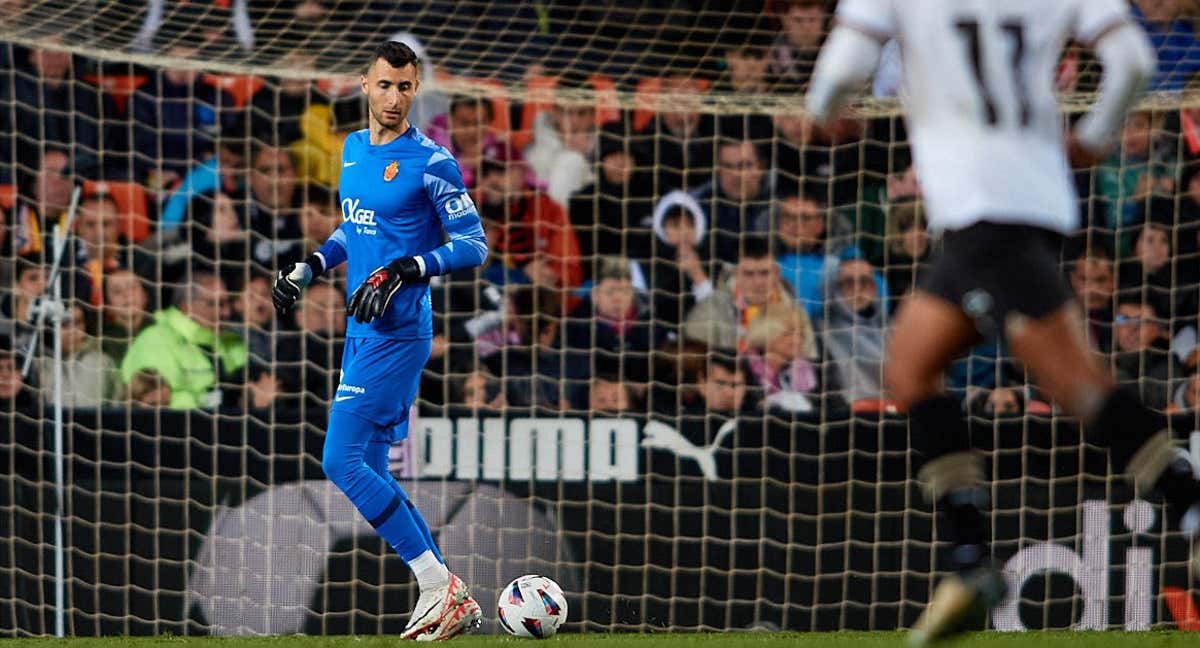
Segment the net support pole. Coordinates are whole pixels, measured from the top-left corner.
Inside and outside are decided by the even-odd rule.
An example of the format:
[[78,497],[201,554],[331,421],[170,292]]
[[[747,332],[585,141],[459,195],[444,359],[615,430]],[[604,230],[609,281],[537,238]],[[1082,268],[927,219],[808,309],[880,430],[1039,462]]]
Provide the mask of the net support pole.
[[[65,581],[63,517],[65,513],[64,506],[63,405],[62,314],[60,309],[53,316],[54,418],[54,435],[53,439],[55,494],[56,511],[54,524],[55,616],[55,636],[61,638],[65,636]],[[56,265],[65,247],[65,233],[56,231],[55,242]],[[61,306],[61,282],[54,280],[52,288],[54,304]]]
[[67,240],[77,214],[82,192],[81,186],[76,185],[72,191],[66,221],[55,226],[53,238],[53,259],[47,287],[49,295],[39,300],[36,310],[34,330],[27,348],[21,373],[22,379],[27,377],[32,366],[37,345],[46,317],[50,317],[53,328],[53,372],[54,430],[53,434],[55,513],[53,533],[54,541],[55,637],[65,637],[65,545],[63,520],[65,512],[63,407],[62,320],[67,314],[62,301],[61,283],[59,277]]

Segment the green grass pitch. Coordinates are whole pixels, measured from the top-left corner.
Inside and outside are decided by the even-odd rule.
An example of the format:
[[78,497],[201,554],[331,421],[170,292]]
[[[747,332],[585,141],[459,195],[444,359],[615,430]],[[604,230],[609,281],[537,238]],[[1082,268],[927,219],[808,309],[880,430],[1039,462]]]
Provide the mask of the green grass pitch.
[[[796,648],[900,648],[905,645],[903,633],[885,632],[794,633],[743,633],[710,634],[671,633],[649,634],[564,634],[543,642],[538,642],[499,635],[475,635],[456,639],[447,646],[466,648],[493,646],[512,648],[542,646],[559,648]],[[96,638],[0,640],[0,647],[77,648],[394,648],[407,643],[394,636],[351,636],[317,637],[302,636],[230,638],[164,636],[131,638],[123,637]],[[1182,647],[1200,645],[1200,634],[1161,631],[1132,633],[1118,632],[1058,632],[999,633],[975,633],[946,644],[947,648],[998,648],[1013,647],[1080,648],[1084,647],[1115,648]]]

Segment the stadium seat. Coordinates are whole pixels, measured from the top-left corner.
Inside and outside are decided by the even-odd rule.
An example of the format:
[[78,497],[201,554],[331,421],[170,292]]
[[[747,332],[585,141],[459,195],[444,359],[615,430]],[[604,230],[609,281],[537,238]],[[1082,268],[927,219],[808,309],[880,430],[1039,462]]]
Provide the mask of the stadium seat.
[[110,195],[117,204],[122,216],[120,225],[122,235],[130,242],[137,243],[149,237],[151,233],[145,189],[139,183],[127,182],[97,181],[88,180],[83,183],[84,196],[103,194]]
[[218,89],[226,92],[232,97],[237,108],[243,108],[250,102],[253,97],[264,85],[263,77],[256,76],[205,74],[202,78],[202,82]]
[[16,193],[16,187],[12,184],[0,184],[0,209],[7,211],[11,209],[15,203]]
[[441,73],[437,75],[437,81],[445,83],[468,83],[475,86],[480,86],[492,90],[488,100],[492,103],[493,115],[491,127],[498,135],[504,135],[510,132],[511,128],[510,101],[504,95],[505,86],[500,82],[492,79],[468,78]]
[[596,122],[598,126],[616,121],[620,118],[619,99],[617,95],[616,86],[612,79],[601,75],[596,75],[589,78],[589,83],[596,92]]
[[[550,76],[536,76],[529,79],[526,86],[526,96],[530,98],[522,104],[519,128],[513,137],[513,145],[518,148],[523,148],[531,142],[533,128],[537,115],[553,106],[554,92],[558,84],[558,77]],[[587,80],[595,93],[596,109],[596,124],[601,125],[617,120],[620,115],[615,83],[607,77],[600,75],[594,75]]]
[[90,74],[83,77],[86,82],[96,85],[111,97],[115,109],[121,116],[128,112],[129,99],[133,92],[147,82],[148,78],[144,75],[125,74],[121,75],[97,74]]
[[[634,103],[633,127],[634,131],[640,131],[650,122],[658,108],[659,100],[658,96],[662,91],[662,77],[648,77],[640,80],[635,90]],[[692,79],[696,92],[705,92],[710,86],[709,81],[704,79]]]
[[894,401],[887,399],[874,399],[873,398],[855,400],[851,405],[851,411],[856,414],[898,414],[902,412]]

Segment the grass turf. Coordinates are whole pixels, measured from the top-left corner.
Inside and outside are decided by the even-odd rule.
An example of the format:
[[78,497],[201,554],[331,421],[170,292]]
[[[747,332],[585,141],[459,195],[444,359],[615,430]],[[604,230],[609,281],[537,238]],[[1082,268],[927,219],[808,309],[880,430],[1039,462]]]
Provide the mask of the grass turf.
[[[464,648],[500,645],[508,648],[541,645],[563,648],[744,648],[897,648],[904,646],[904,634],[894,632],[840,632],[836,633],[734,633],[712,634],[669,633],[649,634],[563,634],[542,643],[500,635],[475,635],[459,638],[449,645]],[[405,643],[393,636],[338,636],[322,637],[300,636],[239,638],[232,637],[163,636],[159,637],[124,637],[56,639],[44,638],[0,640],[0,648],[23,646],[81,648],[392,648]],[[1132,633],[1120,632],[1058,632],[999,633],[975,633],[946,644],[947,648],[1061,647],[1136,648],[1197,646],[1200,635],[1165,631]]]

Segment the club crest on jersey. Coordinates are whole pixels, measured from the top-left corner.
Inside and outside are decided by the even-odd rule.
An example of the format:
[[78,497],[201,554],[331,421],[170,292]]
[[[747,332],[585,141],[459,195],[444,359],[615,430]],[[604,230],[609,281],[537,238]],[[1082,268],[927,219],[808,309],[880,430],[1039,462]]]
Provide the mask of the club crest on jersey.
[[383,178],[385,182],[390,182],[398,175],[399,167],[397,161],[393,161],[383,170]]

